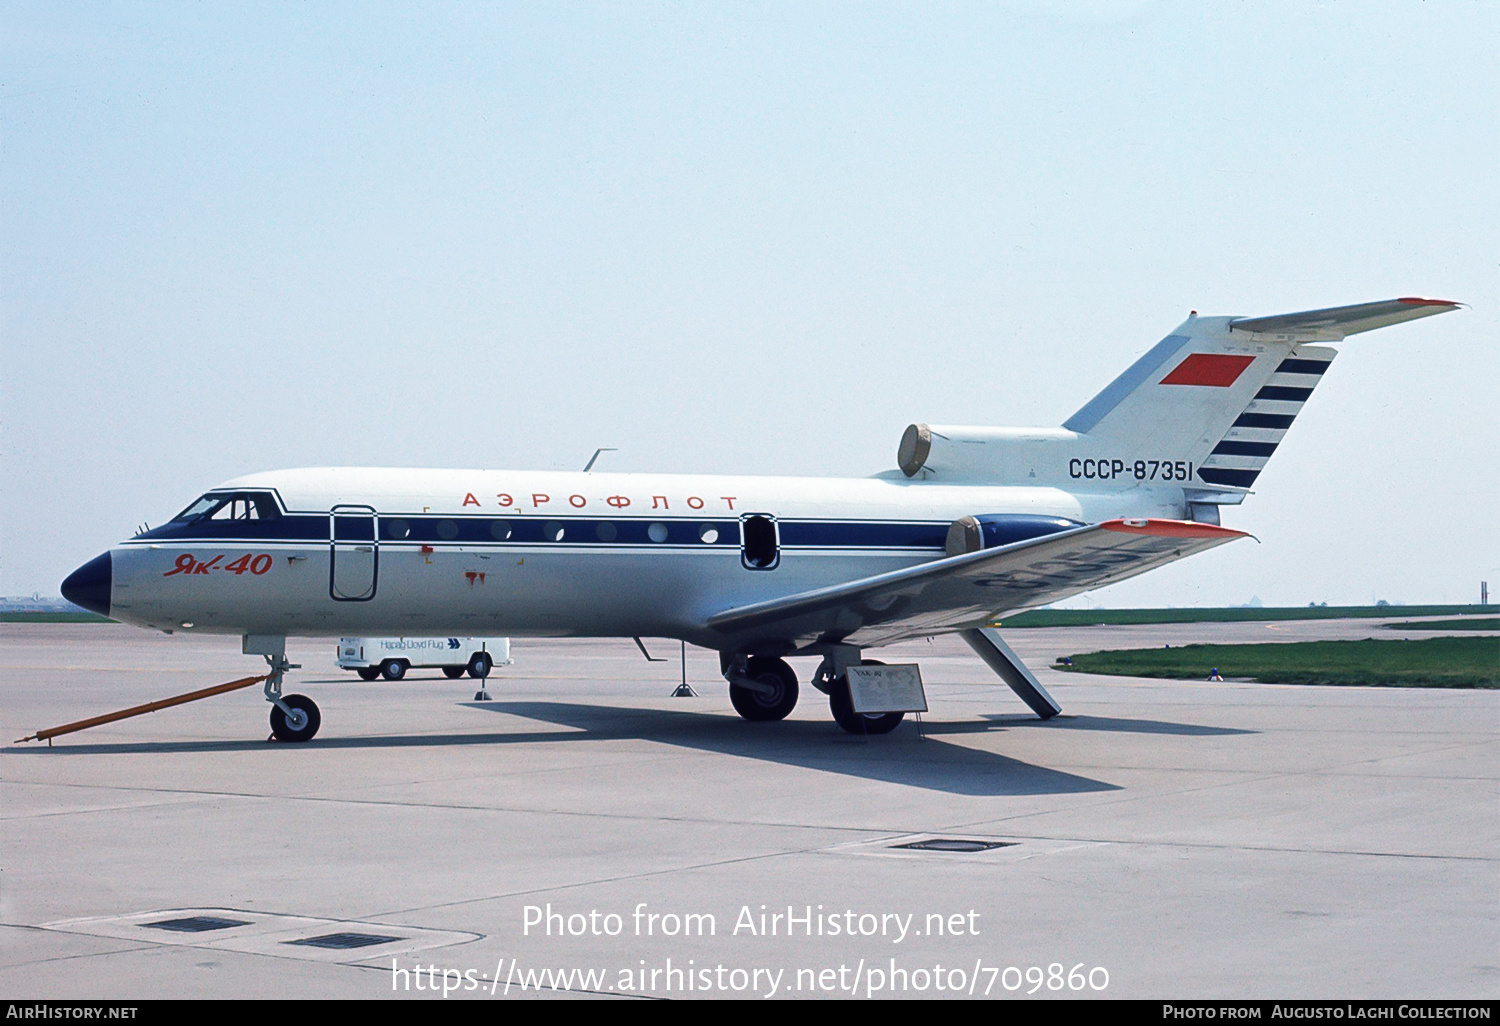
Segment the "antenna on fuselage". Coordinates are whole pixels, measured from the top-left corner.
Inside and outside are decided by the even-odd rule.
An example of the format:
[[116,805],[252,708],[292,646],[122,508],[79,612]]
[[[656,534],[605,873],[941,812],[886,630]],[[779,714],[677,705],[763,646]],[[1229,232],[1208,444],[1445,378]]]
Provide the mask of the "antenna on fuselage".
[[589,472],[601,454],[607,451],[618,451],[618,449],[611,447],[601,447],[596,450],[583,469],[585,473]]

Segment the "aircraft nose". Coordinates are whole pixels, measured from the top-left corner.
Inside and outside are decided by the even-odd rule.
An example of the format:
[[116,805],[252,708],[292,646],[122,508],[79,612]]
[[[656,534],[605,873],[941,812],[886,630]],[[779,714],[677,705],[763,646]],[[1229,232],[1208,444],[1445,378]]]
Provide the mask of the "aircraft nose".
[[112,560],[110,552],[106,552],[84,564],[67,577],[61,584],[61,593],[65,599],[85,609],[105,616],[109,616],[112,581]]

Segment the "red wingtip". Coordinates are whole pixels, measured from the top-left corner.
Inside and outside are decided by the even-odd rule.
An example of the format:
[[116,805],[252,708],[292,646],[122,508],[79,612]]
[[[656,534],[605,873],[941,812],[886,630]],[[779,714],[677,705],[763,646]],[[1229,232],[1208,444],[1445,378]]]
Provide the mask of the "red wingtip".
[[1125,533],[1145,534],[1162,537],[1191,538],[1206,538],[1215,537],[1227,540],[1240,537],[1249,537],[1248,533],[1215,525],[1191,521],[1182,521],[1159,518],[1122,518],[1105,522],[1100,525],[1103,529]]
[[1396,301],[1404,304],[1426,306],[1448,306],[1457,307],[1463,304],[1451,301],[1414,297],[1402,297]]

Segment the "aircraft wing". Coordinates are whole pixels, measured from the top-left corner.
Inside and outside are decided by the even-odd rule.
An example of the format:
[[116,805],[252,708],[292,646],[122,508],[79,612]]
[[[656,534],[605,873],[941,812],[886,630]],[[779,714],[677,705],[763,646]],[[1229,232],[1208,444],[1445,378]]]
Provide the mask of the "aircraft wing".
[[1007,545],[946,558],[902,570],[720,612],[707,619],[707,626],[725,635],[729,644],[779,648],[791,653],[815,642],[874,646],[983,626],[1005,613],[1041,605],[1109,584],[1247,535],[1242,532],[1202,523],[1159,519],[1117,519]]

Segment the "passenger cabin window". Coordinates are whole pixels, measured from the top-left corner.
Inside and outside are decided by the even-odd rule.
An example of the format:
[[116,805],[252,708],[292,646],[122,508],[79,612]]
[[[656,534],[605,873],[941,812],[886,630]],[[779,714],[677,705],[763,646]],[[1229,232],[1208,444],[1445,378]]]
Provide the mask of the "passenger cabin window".
[[742,531],[743,542],[742,562],[748,569],[765,570],[774,569],[779,561],[779,549],[777,527],[774,519],[765,515],[751,515],[743,518]]

